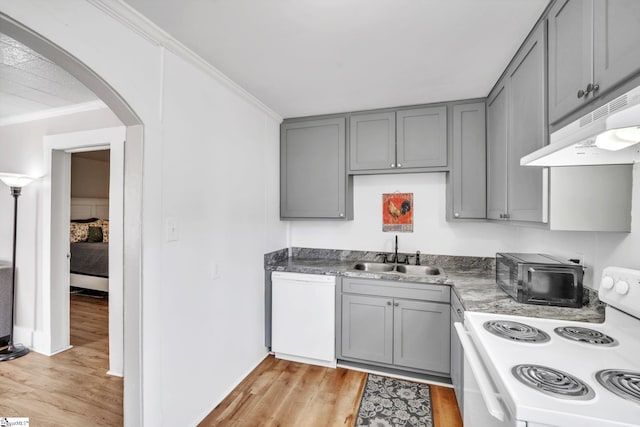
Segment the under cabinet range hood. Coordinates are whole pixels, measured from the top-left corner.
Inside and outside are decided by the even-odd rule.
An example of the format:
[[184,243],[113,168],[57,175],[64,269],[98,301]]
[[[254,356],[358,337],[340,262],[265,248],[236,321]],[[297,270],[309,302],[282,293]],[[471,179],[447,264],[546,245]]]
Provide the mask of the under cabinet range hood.
[[622,95],[551,134],[549,144],[521,158],[520,164],[526,166],[566,166],[589,165],[624,164],[640,162],[640,85],[632,90]]

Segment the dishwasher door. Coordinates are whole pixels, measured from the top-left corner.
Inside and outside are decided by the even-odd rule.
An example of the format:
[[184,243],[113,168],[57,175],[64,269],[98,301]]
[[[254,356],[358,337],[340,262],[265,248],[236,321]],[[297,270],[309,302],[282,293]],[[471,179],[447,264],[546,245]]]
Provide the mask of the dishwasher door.
[[279,272],[273,272],[272,277],[272,350],[277,358],[330,367],[336,367],[335,342],[335,276]]

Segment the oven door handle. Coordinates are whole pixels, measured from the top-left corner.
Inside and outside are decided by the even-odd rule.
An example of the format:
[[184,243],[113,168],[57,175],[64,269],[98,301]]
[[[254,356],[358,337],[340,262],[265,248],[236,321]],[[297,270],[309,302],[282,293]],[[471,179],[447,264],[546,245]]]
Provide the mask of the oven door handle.
[[492,383],[485,370],[473,343],[472,342],[467,331],[461,322],[455,322],[454,325],[458,335],[466,357],[473,372],[472,373],[476,378],[480,392],[490,414],[502,422],[505,416],[503,409],[493,389]]

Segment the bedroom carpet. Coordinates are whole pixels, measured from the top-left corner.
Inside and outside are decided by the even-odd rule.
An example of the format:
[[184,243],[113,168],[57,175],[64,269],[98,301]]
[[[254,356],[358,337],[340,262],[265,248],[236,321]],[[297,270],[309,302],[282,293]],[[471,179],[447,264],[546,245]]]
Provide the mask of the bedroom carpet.
[[355,427],[433,427],[432,406],[429,385],[375,375],[369,374],[363,392],[356,420]]

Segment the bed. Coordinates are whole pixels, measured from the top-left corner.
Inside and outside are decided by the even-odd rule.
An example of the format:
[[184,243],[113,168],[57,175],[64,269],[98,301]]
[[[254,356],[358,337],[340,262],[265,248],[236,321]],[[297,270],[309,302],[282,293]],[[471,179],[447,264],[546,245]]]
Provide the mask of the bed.
[[71,257],[70,262],[70,287],[97,291],[108,292],[109,286],[109,239],[108,228],[109,208],[108,199],[71,198],[70,248]]

